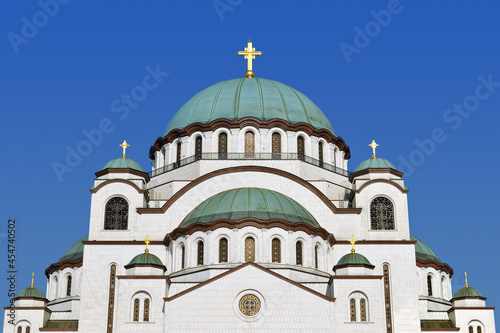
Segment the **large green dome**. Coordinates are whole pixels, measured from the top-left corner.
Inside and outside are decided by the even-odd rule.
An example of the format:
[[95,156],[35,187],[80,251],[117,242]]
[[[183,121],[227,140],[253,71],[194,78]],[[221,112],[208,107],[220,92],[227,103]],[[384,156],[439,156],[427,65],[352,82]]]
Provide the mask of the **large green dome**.
[[325,129],[335,134],[329,121],[321,110],[307,97],[293,88],[277,81],[259,78],[240,78],[219,82],[201,91],[194,96],[174,115],[167,128],[164,135],[175,129],[181,130],[194,123],[206,124],[218,119],[226,119],[234,121],[247,117],[254,117],[264,121],[275,119],[281,119],[293,124],[303,122],[309,124],[317,129]]
[[76,242],[69,248],[64,253],[58,261],[58,263],[66,260],[75,261],[80,259],[83,258],[83,248],[84,246],[82,242],[84,241],[88,241],[88,236],[85,236]]
[[433,260],[438,262],[441,263],[440,259],[438,257],[431,248],[422,241],[416,237],[411,235],[410,238],[412,241],[416,241],[415,248],[416,258],[425,261]]
[[206,200],[199,205],[190,213],[185,218],[181,223],[179,227],[185,227],[197,223],[209,223],[217,220],[224,219],[235,221],[245,218],[254,218],[266,221],[274,219],[281,219],[293,223],[306,223],[314,227],[319,227],[318,223],[310,213],[302,206],[292,199],[284,195],[274,191],[260,188],[238,188],[219,193]]

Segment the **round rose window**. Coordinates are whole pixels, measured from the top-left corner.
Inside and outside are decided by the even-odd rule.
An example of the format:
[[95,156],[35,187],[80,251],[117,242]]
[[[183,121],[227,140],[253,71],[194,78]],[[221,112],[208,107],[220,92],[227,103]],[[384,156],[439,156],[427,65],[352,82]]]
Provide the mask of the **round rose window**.
[[261,307],[261,303],[258,297],[254,295],[250,294],[247,294],[242,297],[239,302],[239,309],[242,314],[250,317],[255,315],[259,312]]

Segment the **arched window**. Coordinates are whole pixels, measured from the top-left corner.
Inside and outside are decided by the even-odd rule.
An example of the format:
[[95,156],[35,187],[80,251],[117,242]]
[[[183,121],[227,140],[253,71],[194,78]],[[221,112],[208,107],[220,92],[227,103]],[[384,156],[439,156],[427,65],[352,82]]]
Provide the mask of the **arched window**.
[[180,140],[177,144],[176,149],[176,159],[175,163],[176,162],[175,166],[178,167],[180,165],[181,157],[181,143]]
[[228,262],[228,240],[225,238],[221,238],[219,241],[219,263],[224,263]]
[[66,296],[71,296],[72,281],[72,277],[70,274],[67,278],[66,292]]
[[133,317],[133,321],[138,322],[139,320],[139,315],[140,301],[139,299],[135,299],[134,302],[134,308]]
[[433,295],[432,286],[432,279],[431,275],[428,275],[427,278],[427,284],[428,296],[432,296]]
[[197,262],[197,265],[203,265],[204,261],[204,243],[201,241],[199,241],[198,244]]
[[52,281],[51,288],[51,295],[52,299],[54,299],[58,298],[58,287],[59,289],[58,282],[58,278],[56,277],[54,277]]
[[441,279],[441,296],[442,298],[446,298],[447,297],[446,286],[446,281],[444,275]]
[[482,333],[482,327],[481,326],[477,326],[477,333]]
[[253,238],[249,237],[245,239],[245,262],[250,261],[255,261],[255,241]]
[[120,197],[113,197],[106,203],[105,210],[105,215],[104,230],[127,230],[128,226],[128,215],[129,207],[128,203],[124,198]]
[[[25,333],[30,333],[30,326],[27,326],[25,330]],[[478,331],[479,333],[481,332],[479,331]],[[479,330],[479,327],[478,328]]]
[[296,243],[296,265],[302,265],[302,242],[298,241]]
[[360,318],[361,322],[365,322],[367,321],[366,317],[366,300],[364,299],[360,299]]
[[251,131],[247,131],[245,134],[245,158],[254,158],[255,156],[255,136],[253,132]]
[[469,333],[474,333],[474,331],[473,326],[469,326]]
[[377,197],[373,199],[370,205],[370,210],[371,230],[395,230],[394,214],[394,210],[392,202],[388,198],[382,197]]
[[181,269],[184,269],[185,267],[185,248],[182,244],[181,249]]
[[112,333],[113,331],[114,306],[115,294],[116,271],[116,265],[112,265],[110,269],[110,282],[108,300],[108,307],[107,328],[107,333]]
[[281,261],[281,243],[279,239],[275,238],[272,241],[272,262],[280,263]]
[[201,136],[197,136],[195,142],[195,160],[198,160],[202,158],[202,138]]
[[143,321],[145,322],[149,322],[150,306],[150,301],[149,299],[145,299],[144,302],[144,306]]
[[18,326],[17,331],[17,333],[22,333],[22,326]]
[[227,159],[227,151],[228,137],[226,133],[224,132],[223,132],[219,134],[218,139],[218,147],[219,159]]
[[317,270],[319,267],[319,262],[318,257],[319,245],[316,245],[314,249],[314,266]]
[[305,147],[304,138],[303,136],[299,136],[297,139],[297,150],[298,158],[304,160],[305,154]]
[[354,298],[350,299],[350,320],[351,322],[355,322],[356,320],[356,303]]
[[275,159],[280,159],[281,157],[281,135],[278,133],[276,132],[272,134],[272,158]]
[[318,144],[318,158],[320,167],[323,167],[323,158],[324,160],[323,151],[323,143],[320,141]]

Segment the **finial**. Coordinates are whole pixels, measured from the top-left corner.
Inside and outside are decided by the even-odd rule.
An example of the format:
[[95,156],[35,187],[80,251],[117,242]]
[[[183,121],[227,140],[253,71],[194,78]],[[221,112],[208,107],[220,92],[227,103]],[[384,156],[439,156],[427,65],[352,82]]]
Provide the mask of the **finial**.
[[467,280],[467,274],[465,271],[465,287],[468,288],[469,286]]
[[130,146],[130,145],[127,144],[125,139],[124,142],[119,146],[123,148],[123,151],[122,158],[126,158],[126,153],[125,155],[126,148]]
[[34,271],[32,274],[32,279],[31,286],[29,287],[34,288]]
[[145,239],[143,241],[145,242],[146,246],[145,253],[149,253],[149,251],[148,246],[150,242],[151,244],[151,240],[148,236],[148,234]]
[[375,140],[372,140],[372,143],[368,145],[371,147],[372,147],[373,151],[373,153],[372,158],[376,158],[376,153],[375,151],[377,146],[378,148],[379,144],[376,144]]
[[239,55],[243,55],[247,61],[247,71],[245,75],[246,78],[254,78],[255,74],[252,69],[252,62],[255,58],[255,56],[259,56],[263,54],[261,51],[255,51],[255,48],[252,47],[252,43],[249,37],[249,41],[247,46],[244,51],[238,51],[237,54]]
[[354,244],[358,241],[352,236],[354,235],[352,235],[349,241],[350,242],[352,246],[351,253],[355,253]]

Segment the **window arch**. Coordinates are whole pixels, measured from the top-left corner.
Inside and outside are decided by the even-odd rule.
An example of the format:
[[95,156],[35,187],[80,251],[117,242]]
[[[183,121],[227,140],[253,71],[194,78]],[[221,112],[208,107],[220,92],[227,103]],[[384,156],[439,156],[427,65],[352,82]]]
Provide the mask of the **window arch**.
[[301,241],[297,241],[296,244],[296,265],[302,265],[302,243]]
[[248,131],[246,132],[245,133],[244,140],[244,144],[245,158],[254,158],[255,150],[255,135],[252,131]]
[[219,263],[227,263],[228,261],[228,240],[225,238],[221,238],[219,241]]
[[319,253],[318,254],[319,250],[319,245],[316,245],[314,249],[314,268],[318,269],[319,267],[319,257],[318,259]]
[[277,132],[274,132],[272,135],[272,158],[275,159],[280,159],[281,157],[281,134]]
[[297,141],[297,150],[298,158],[304,160],[305,156],[305,144],[304,137],[302,136],[298,136]]
[[197,265],[203,265],[204,263],[204,245],[203,241],[199,241],[198,243],[197,260]]
[[427,278],[427,288],[428,296],[433,296],[432,280],[432,276],[430,275],[428,275]]
[[132,299],[132,322],[149,322],[150,318],[150,314],[151,298],[146,292],[142,291],[135,294]]
[[70,275],[68,275],[66,283],[66,296],[71,296],[72,282],[72,276]]
[[484,329],[482,323],[477,320],[472,320],[469,324],[468,328],[468,332],[471,333],[483,333],[484,331]]
[[247,237],[245,240],[245,262],[250,261],[255,261],[255,240],[251,237]]
[[218,136],[218,147],[219,159],[227,159],[227,154],[228,138],[227,133],[223,132],[221,132]]
[[318,158],[320,167],[323,167],[324,156],[323,153],[323,143],[321,140],[318,144]]
[[371,201],[370,206],[370,212],[371,230],[395,230],[394,213],[394,208],[392,202],[388,198],[384,197],[376,197]]
[[272,262],[279,263],[281,262],[281,243],[279,239],[278,238],[274,238],[273,240],[272,238],[272,251],[271,256]]
[[195,140],[195,160],[197,160],[201,159],[202,155],[202,138],[201,136],[197,136]]
[[113,197],[106,203],[105,210],[105,215],[104,230],[127,230],[128,226],[128,215],[129,207],[128,203],[124,198],[120,197]]
[[368,322],[368,299],[364,293],[357,291],[359,292],[354,292],[348,297],[350,298],[349,305],[350,321],[352,322],[356,321],[357,322]]

